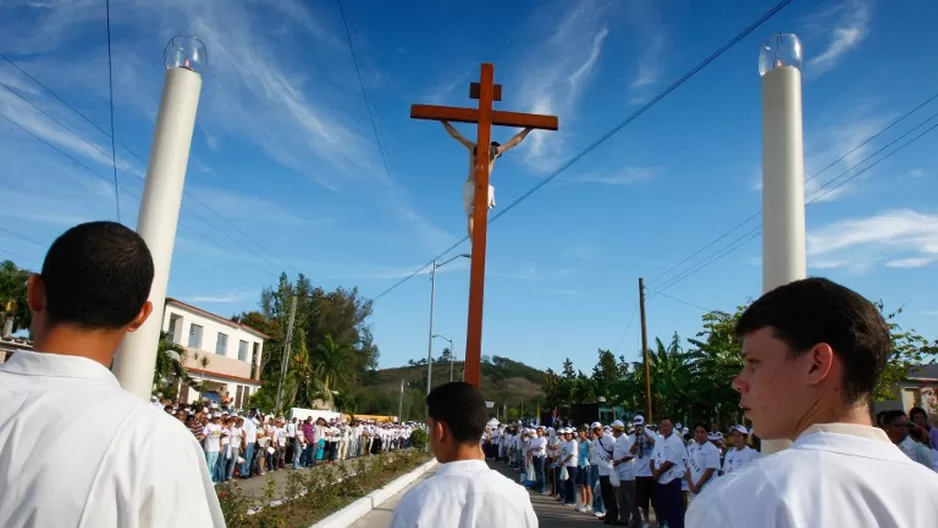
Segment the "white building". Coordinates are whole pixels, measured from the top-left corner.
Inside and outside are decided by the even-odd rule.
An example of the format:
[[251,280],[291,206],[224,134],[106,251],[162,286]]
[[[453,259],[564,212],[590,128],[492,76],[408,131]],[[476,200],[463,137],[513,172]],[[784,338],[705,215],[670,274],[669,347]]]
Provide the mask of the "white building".
[[[204,381],[209,384],[204,396],[214,401],[229,401],[234,408],[241,408],[247,405],[249,396],[261,387],[260,368],[264,342],[270,337],[247,326],[172,298],[167,298],[163,318],[162,329],[169,333],[172,341],[184,347],[187,352],[185,367],[192,377],[200,382]],[[202,395],[184,384],[178,399],[187,403],[197,401]]]

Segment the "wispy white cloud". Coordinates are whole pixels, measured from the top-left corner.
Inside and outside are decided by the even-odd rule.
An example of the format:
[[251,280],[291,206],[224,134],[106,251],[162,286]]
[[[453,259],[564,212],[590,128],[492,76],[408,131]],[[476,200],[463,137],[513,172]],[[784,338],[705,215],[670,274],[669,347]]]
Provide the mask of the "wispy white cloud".
[[593,184],[616,185],[629,185],[648,180],[657,176],[660,171],[655,168],[629,167],[620,170],[605,172],[589,172],[578,175],[563,178],[563,181],[574,183]]
[[806,238],[808,258],[816,262],[827,261],[840,267],[869,269],[877,263],[884,262],[885,266],[896,268],[910,268],[926,266],[938,261],[938,215],[904,209],[886,212],[865,218],[845,219],[808,232]]
[[188,302],[195,303],[203,303],[226,304],[238,302],[246,300],[256,296],[256,292],[241,291],[233,290],[228,292],[218,293],[197,294],[185,298]]
[[868,0],[846,0],[833,9],[828,9],[815,15],[815,24],[823,24],[834,27],[829,32],[827,45],[819,55],[815,56],[807,61],[807,73],[812,76],[818,76],[836,67],[844,55],[857,48],[868,35],[872,17],[872,2]]
[[552,289],[548,290],[548,294],[549,293],[562,296],[573,297],[592,297],[589,293],[578,290],[568,289]]
[[[357,80],[350,64],[345,37],[326,22],[333,13],[300,1],[221,3],[205,0],[165,0],[157,3],[112,1],[113,21],[122,43],[114,51],[115,103],[125,118],[149,119],[142,129],[150,128],[155,119],[163,76],[159,63],[162,44],[175,34],[196,34],[206,45],[208,60],[197,122],[199,133],[212,149],[255,147],[281,167],[304,176],[327,189],[354,192],[387,208],[424,246],[441,240],[441,233],[408,202],[383,170],[361,103]],[[89,47],[88,30],[103,25],[104,9],[100,0],[51,0],[30,10],[18,9],[15,18],[7,5],[0,6],[0,49],[17,60],[27,71],[61,93],[67,93],[69,102],[100,123],[106,123],[108,97],[104,43],[96,40]],[[0,67],[0,80],[63,121],[90,141],[77,139],[0,89],[0,110],[41,138],[102,168],[110,165],[108,138],[44,95],[15,70]],[[144,166],[119,158],[119,163],[137,176],[143,176]],[[194,154],[192,168],[210,176],[214,170]],[[312,56],[298,52],[298,43],[322,51]]]
[[[358,264],[342,267],[346,271],[334,275],[330,278],[337,279],[384,280],[396,280],[412,276],[429,275],[431,271],[431,266],[421,264],[404,267],[370,266],[364,266]],[[451,273],[467,273],[469,269],[469,259],[457,259],[441,267],[436,268],[436,274]]]
[[[610,33],[603,15],[607,6],[589,0],[570,4],[567,11],[561,15],[550,38],[524,61],[525,66],[520,76],[523,99],[522,105],[534,113],[558,115],[564,124],[573,120],[581,97],[594,77],[601,56],[604,43]],[[534,131],[525,143],[524,162],[537,171],[550,171],[563,159],[563,145],[568,125],[560,131],[550,132]]]

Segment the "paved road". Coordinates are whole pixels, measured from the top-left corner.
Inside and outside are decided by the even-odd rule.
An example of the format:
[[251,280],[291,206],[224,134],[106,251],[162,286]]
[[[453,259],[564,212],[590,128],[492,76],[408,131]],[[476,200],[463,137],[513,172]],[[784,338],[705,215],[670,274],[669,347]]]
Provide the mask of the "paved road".
[[390,524],[393,512],[399,502],[408,491],[433,475],[436,471],[431,471],[426,473],[419,478],[400,492],[378,506],[371,512],[351,525],[350,528],[387,528]]
[[[566,507],[551,497],[532,493],[531,500],[539,520],[539,526],[546,528],[577,528],[589,526],[602,526],[592,514],[577,513],[573,508]],[[433,472],[429,472],[407,488],[379,506],[373,511],[349,527],[351,528],[387,528],[391,520],[393,510],[406,492],[433,474]],[[505,465],[489,462],[489,466],[517,482],[518,474]]]

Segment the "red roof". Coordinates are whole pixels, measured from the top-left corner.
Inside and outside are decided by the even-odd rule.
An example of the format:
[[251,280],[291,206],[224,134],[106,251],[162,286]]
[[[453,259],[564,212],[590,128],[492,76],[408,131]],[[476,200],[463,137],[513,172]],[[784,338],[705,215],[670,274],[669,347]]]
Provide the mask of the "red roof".
[[272,337],[256,329],[216,314],[209,312],[205,310],[171,297],[166,297],[166,302],[174,304],[186,309],[193,311],[227,325],[237,327],[266,339],[272,339]]

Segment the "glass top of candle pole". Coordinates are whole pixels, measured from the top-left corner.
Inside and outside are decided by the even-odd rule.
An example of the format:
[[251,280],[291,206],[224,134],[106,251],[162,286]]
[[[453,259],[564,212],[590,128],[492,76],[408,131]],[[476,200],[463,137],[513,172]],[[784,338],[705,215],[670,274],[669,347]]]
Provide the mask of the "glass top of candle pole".
[[178,68],[185,68],[195,72],[201,74],[207,64],[207,56],[205,46],[198,38],[190,36],[175,36],[168,42],[164,51],[164,65],[167,70]]
[[803,62],[802,47],[798,37],[794,34],[786,34],[780,33],[771,36],[762,43],[760,47],[759,60],[759,72],[760,76],[764,76],[770,70],[783,66],[793,66],[799,70],[802,70]]

